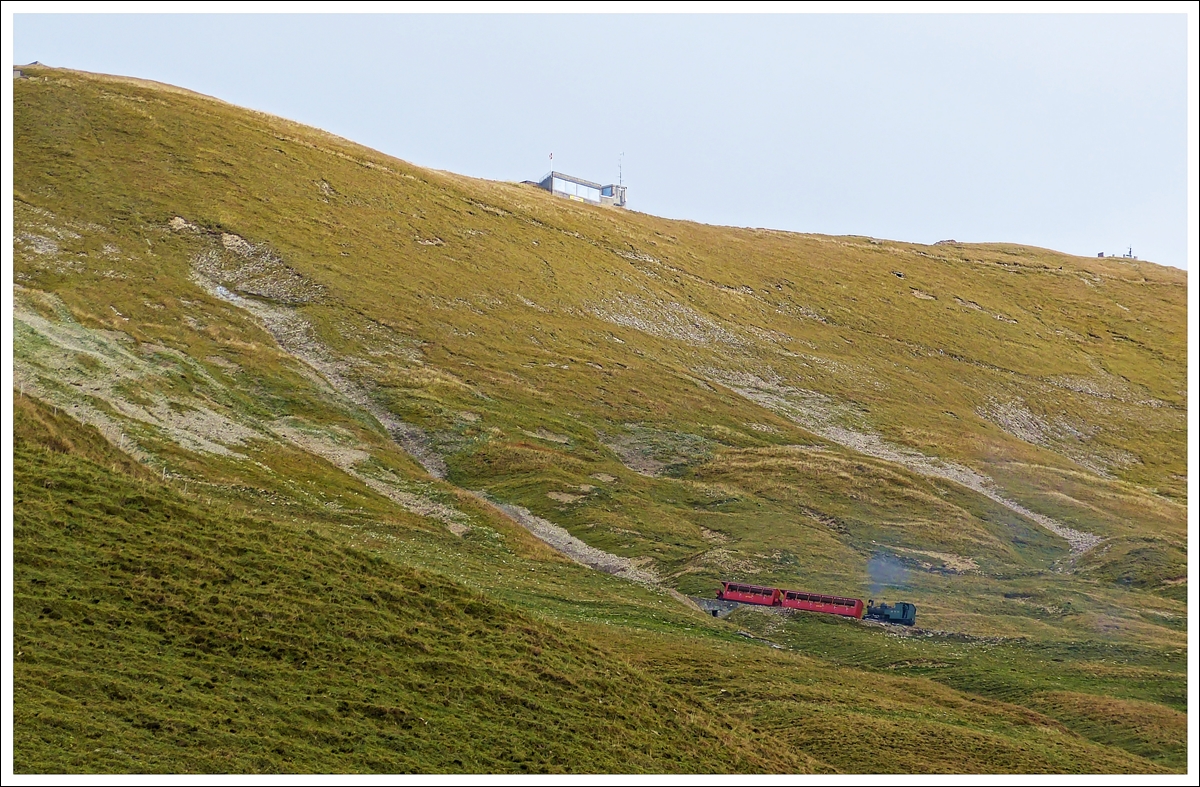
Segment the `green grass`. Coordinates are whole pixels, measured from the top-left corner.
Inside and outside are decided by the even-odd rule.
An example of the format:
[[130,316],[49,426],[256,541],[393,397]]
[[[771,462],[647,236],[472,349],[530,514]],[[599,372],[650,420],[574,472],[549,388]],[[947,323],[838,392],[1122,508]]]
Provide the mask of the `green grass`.
[[[436,574],[415,570],[322,530],[202,507],[153,482],[112,474],[95,462],[20,437],[16,483],[16,670],[17,771],[502,771],[747,770],[804,768],[805,760],[773,757],[764,748],[739,744],[722,717],[585,640]],[[55,425],[82,440],[61,415]],[[104,453],[99,434],[91,436],[93,453]]]
[[[17,455],[18,761],[28,771],[287,770],[1041,771],[1182,769],[1186,636],[1185,275],[1173,269],[1002,244],[937,245],[713,227],[570,203],[530,188],[431,172],[305,127],[165,86],[51,68],[14,83],[15,363],[23,446]],[[709,595],[727,578],[915,602],[926,637],[898,639],[869,626],[741,615],[719,623],[677,603],[664,590]],[[832,426],[973,469],[1029,509],[1109,540],[1083,558],[1034,522],[967,488],[849,448]],[[665,586],[646,589],[569,563],[470,492],[526,507],[595,547],[645,563]],[[421,430],[424,449],[446,462],[446,479],[432,479],[386,432],[383,410]],[[251,312],[201,287],[200,273],[287,322],[279,342]],[[876,589],[867,562],[881,554],[904,566],[905,581]],[[739,664],[748,652],[781,670],[777,681]],[[735,635],[740,625],[791,649],[770,650]],[[298,653],[327,655],[337,667],[296,669]],[[379,686],[360,677],[373,666],[408,676]],[[436,504],[470,529],[458,538],[431,512]],[[551,660],[549,679],[525,653],[535,640]],[[386,637],[404,634],[430,649],[389,649]],[[834,752],[810,742],[834,735],[848,741]],[[257,245],[250,260],[225,233]],[[499,623],[462,612],[481,603]],[[870,742],[903,743],[903,757]],[[600,667],[620,662],[619,681]]]
[[[348,528],[315,521],[289,522],[202,505],[140,472],[121,472],[123,458],[96,433],[25,399],[17,408],[14,587],[16,771],[21,772],[194,772],[368,771],[659,772],[886,770],[1077,770],[1084,762],[1115,770],[1154,770],[1153,761],[1098,747],[1037,713],[955,692],[927,681],[871,675],[823,656],[817,660],[740,643],[728,626],[706,629],[706,620],[652,594],[630,594],[620,581],[575,568],[578,579],[551,562],[525,560],[485,542],[480,548],[510,596],[471,588],[487,571],[472,544],[400,527],[390,533],[427,556],[356,543]],[[433,552],[451,553],[468,585],[415,566]],[[545,606],[534,591],[542,581],[576,586],[577,600],[554,592]],[[887,740],[904,741],[903,754],[880,757]],[[1162,753],[1139,738],[1143,758]],[[814,738],[846,741],[832,749]]]

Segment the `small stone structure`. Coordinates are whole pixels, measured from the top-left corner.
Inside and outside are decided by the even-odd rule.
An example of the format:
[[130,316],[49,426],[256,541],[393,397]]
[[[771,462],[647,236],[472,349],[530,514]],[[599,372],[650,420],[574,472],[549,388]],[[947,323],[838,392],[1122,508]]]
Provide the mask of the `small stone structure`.
[[715,617],[720,618],[726,617],[740,605],[736,602],[707,597],[688,596],[699,608]]

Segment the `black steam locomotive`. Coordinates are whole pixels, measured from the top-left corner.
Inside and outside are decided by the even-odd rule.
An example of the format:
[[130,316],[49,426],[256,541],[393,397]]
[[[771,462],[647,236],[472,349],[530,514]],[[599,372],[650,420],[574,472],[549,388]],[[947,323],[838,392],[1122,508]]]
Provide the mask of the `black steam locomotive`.
[[873,620],[910,626],[914,625],[915,621],[916,607],[912,603],[900,602],[893,605],[882,603],[876,606],[873,599],[868,602],[864,618]]

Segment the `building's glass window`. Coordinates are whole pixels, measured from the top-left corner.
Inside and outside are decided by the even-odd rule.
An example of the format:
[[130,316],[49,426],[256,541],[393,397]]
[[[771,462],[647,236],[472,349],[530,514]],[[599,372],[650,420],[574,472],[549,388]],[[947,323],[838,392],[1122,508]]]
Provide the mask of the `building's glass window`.
[[568,181],[558,178],[554,178],[552,187],[554,191],[576,196],[595,202],[599,202],[600,194],[599,189],[593,188]]

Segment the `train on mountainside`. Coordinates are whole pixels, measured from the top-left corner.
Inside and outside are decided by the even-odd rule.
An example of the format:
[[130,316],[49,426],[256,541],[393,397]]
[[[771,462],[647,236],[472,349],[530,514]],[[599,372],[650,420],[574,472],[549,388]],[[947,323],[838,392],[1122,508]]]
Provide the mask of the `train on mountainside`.
[[817,594],[777,588],[722,581],[722,589],[717,592],[717,598],[726,601],[838,615],[860,619],[868,619],[910,626],[915,624],[916,606],[910,603],[902,602],[890,605],[883,602],[876,606],[873,599],[865,604],[861,599]]
[[901,602],[891,605],[884,603],[876,606],[872,599],[868,604],[865,617],[869,619],[910,626],[915,624],[916,606],[910,603]]

